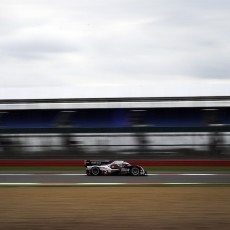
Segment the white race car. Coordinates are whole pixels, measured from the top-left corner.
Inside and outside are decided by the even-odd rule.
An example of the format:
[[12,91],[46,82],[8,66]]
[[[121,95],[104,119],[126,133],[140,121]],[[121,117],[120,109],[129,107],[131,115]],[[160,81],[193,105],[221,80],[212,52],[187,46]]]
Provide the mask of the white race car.
[[123,161],[118,161],[106,160],[102,161],[98,160],[86,160],[84,161],[84,165],[86,168],[86,174],[90,176],[109,175],[125,175],[138,176],[142,176],[147,175],[147,173],[144,169],[144,168],[138,165],[131,165],[130,163]]

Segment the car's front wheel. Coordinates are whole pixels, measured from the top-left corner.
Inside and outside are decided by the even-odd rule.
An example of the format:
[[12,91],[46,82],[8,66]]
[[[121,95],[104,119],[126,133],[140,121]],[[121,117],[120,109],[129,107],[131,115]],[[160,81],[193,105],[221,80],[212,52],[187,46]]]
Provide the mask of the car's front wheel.
[[130,173],[132,176],[136,176],[140,174],[140,169],[139,168],[134,166],[134,167],[131,168]]
[[94,167],[90,169],[90,175],[95,176],[101,175],[100,174],[101,172],[99,168],[98,167]]

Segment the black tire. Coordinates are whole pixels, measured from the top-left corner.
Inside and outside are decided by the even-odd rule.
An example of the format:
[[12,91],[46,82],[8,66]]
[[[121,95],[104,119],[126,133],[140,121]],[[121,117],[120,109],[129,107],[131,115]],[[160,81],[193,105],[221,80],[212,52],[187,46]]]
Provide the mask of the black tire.
[[140,169],[138,167],[134,166],[130,169],[130,174],[133,176],[138,176],[140,173]]
[[101,172],[99,168],[97,167],[92,167],[90,170],[90,175],[95,176],[97,176],[101,174]]

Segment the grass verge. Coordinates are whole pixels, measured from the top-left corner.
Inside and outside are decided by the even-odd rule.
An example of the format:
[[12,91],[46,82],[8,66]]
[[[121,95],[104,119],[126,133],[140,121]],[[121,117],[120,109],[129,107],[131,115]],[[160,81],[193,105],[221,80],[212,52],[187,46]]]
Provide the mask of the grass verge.
[[85,168],[83,167],[71,167],[53,166],[12,166],[3,166],[1,167],[0,168],[0,172],[3,171],[51,171],[49,172],[56,171],[85,171]]

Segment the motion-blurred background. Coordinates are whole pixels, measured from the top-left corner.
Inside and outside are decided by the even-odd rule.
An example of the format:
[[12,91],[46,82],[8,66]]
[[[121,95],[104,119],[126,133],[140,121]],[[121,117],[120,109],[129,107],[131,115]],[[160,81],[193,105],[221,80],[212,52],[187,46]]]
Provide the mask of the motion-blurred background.
[[81,159],[92,158],[121,159],[226,159],[230,157],[230,110],[229,105],[230,97],[171,97],[169,98],[138,98],[82,99],[4,100],[0,100],[0,133],[0,158],[5,159],[49,159]]
[[6,159],[37,158],[74,158],[83,159],[87,157],[100,158],[130,158],[172,159],[229,158],[230,88],[229,74],[230,70],[230,38],[228,30],[230,19],[230,2],[226,0],[163,0],[159,1],[147,0],[68,0],[41,0],[37,1],[25,0],[1,0],[0,7],[0,158]]

